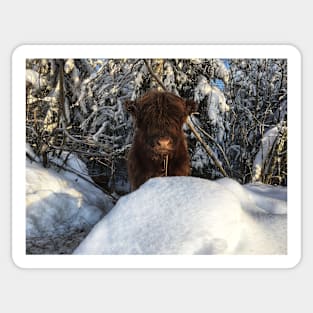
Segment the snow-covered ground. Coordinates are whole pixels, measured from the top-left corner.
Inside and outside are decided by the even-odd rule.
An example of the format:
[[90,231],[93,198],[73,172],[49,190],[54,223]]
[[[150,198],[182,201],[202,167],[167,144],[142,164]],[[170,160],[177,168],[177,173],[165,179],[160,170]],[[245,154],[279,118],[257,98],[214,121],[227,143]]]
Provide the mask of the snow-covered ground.
[[[53,168],[44,168],[36,162],[26,161],[27,182],[26,189],[26,237],[28,241],[61,236],[62,240],[56,244],[62,245],[67,239],[63,237],[71,234],[72,229],[86,231],[76,239],[75,247],[82,241],[74,252],[76,254],[276,254],[287,254],[287,188],[257,184],[241,185],[228,178],[213,181],[192,177],[164,177],[151,179],[135,191],[121,198],[113,208],[111,199],[87,181],[70,172],[64,171],[59,172]],[[83,163],[73,156],[67,159],[67,166],[80,172],[87,171]],[[69,249],[58,249],[64,253],[71,253]],[[87,237],[83,239],[92,227],[93,228]]]
[[74,254],[216,254],[287,254],[287,188],[253,184],[242,186],[233,180],[226,178],[214,181],[191,177],[163,177],[151,179],[135,192],[121,198],[113,209],[98,223],[75,251]]

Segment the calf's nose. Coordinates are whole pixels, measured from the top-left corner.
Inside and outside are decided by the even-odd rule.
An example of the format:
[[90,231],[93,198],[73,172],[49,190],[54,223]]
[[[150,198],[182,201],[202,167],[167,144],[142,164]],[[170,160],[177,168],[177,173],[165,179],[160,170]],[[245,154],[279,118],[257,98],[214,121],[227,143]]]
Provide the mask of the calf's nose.
[[172,143],[171,139],[169,138],[160,138],[159,140],[158,138],[157,144],[159,148],[164,149],[171,149]]

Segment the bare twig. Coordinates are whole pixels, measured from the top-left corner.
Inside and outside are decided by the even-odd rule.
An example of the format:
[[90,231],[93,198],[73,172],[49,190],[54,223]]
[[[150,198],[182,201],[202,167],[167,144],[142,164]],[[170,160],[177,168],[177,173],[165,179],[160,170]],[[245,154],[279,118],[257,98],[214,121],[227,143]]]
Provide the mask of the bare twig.
[[148,61],[145,59],[144,58],[144,62],[147,68],[151,75],[158,83],[162,88],[164,91],[168,91],[167,90],[165,86],[160,79],[153,71],[153,70],[150,65]]
[[[231,167],[228,159],[224,150],[223,149],[215,139],[202,128],[198,125],[194,123],[198,129],[212,141],[213,141],[218,148],[221,152],[224,158],[225,162],[226,162],[229,169],[231,169]],[[190,115],[190,119],[193,123],[191,116]]]
[[118,199],[115,196],[111,195],[109,191],[105,189],[94,183],[88,179],[83,175],[76,171],[67,167],[61,165],[55,162],[50,160],[50,164],[51,162],[53,165],[58,167],[66,171],[73,173],[82,179],[88,182],[95,187],[99,189],[103,192],[108,196],[112,198],[115,203]]

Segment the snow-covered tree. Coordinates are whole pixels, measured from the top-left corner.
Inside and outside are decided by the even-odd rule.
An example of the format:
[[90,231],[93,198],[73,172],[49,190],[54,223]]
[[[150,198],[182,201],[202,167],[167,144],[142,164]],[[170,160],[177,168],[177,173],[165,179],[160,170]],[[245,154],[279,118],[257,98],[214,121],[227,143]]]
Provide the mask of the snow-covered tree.
[[[101,183],[103,179],[108,179],[104,183],[109,187],[114,184],[115,174],[118,169],[119,158],[125,156],[125,139],[128,134],[127,118],[122,107],[123,99],[131,97],[131,90],[127,90],[129,82],[132,78],[131,71],[135,64],[129,60],[27,60],[27,110],[26,115],[27,133],[27,139],[36,154],[41,156],[43,162],[46,166],[52,157],[62,152],[78,154],[88,165],[90,173],[94,176],[95,180]],[[127,180],[125,169],[123,175]]]
[[226,87],[225,92],[231,112],[229,116],[229,122],[230,128],[226,139],[227,143],[227,153],[232,162],[233,176],[240,179],[242,182],[257,181],[261,181],[274,184],[287,184],[287,61],[284,59],[235,59],[229,60],[230,72],[230,82]]
[[184,128],[188,137],[193,170],[192,175],[212,179],[227,175],[236,178],[239,182],[260,181],[276,184],[287,184],[287,64],[286,60],[258,59],[232,59],[228,60],[212,59],[153,59],[149,60],[137,59],[29,59],[26,63],[26,120],[27,142],[33,153],[29,153],[29,157],[41,161],[47,167],[59,156],[63,161],[57,165],[64,167],[70,154],[75,153],[87,165],[88,173],[103,189],[113,193],[124,193],[128,191],[126,164],[127,154],[132,138],[132,123],[130,117],[123,108],[123,104],[126,99],[136,99],[152,88],[165,89],[187,99],[193,99],[199,104],[198,113],[190,116],[189,127]]

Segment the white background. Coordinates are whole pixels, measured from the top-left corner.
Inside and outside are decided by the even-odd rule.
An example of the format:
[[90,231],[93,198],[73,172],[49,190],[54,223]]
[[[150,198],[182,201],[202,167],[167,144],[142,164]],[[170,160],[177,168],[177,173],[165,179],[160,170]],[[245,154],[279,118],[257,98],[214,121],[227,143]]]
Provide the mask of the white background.
[[[72,2],[60,1],[49,2],[39,1],[20,1],[1,2],[0,12],[1,50],[1,110],[2,120],[0,124],[1,136],[1,194],[0,239],[1,255],[0,270],[1,312],[94,312],[98,311],[115,312],[275,312],[311,312],[313,307],[311,283],[313,267],[312,252],[313,224],[312,207],[309,200],[311,187],[309,182],[312,172],[311,163],[311,120],[313,104],[310,95],[313,48],[311,39],[312,19],[308,1],[236,1],[211,3],[207,1],[178,2],[162,1],[153,2],[141,1],[115,1],[109,4],[104,1]],[[302,52],[303,64],[303,259],[295,269],[286,270],[20,270],[11,262],[10,159],[10,79],[11,53],[16,46],[25,43],[108,43],[112,42],[135,43],[145,42],[166,43],[281,43],[294,44]]]

